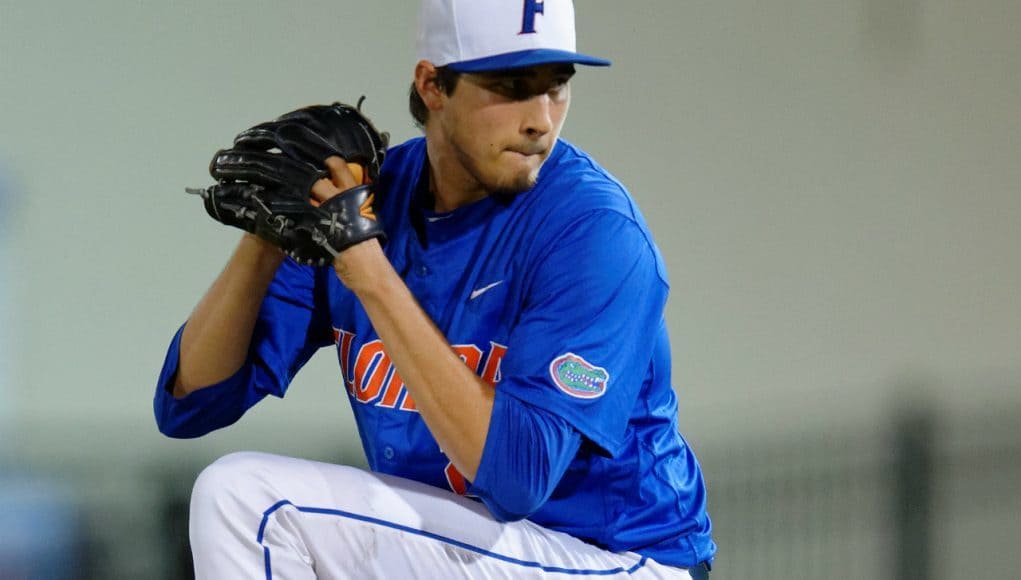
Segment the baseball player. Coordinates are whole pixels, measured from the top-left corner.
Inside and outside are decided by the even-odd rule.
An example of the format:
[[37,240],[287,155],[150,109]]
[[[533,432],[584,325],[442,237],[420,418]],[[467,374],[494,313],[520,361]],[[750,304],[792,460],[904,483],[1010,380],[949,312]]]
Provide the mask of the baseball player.
[[293,375],[321,347],[334,347],[371,471],[258,453],[232,453],[203,470],[194,487],[189,534],[198,578],[564,578],[573,577],[706,578],[715,552],[701,469],[679,431],[664,308],[669,288],[663,262],[641,215],[623,185],[580,149],[558,137],[570,103],[570,80],[577,66],[610,63],[575,51],[574,10],[570,0],[423,0],[410,107],[425,136],[391,147],[357,109],[343,105],[307,107],[246,131],[213,159],[210,171],[219,184],[202,191],[206,208],[216,220],[247,230],[228,263],[171,343],[154,399],[159,430],[172,437],[195,437],[231,424],[266,395],[283,396]]

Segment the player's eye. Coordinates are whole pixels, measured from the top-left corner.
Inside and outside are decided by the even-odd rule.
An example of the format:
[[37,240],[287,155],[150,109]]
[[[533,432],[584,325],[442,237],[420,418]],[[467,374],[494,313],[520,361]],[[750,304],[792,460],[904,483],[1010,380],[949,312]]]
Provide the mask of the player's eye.
[[526,79],[512,77],[500,78],[494,83],[493,88],[496,92],[507,97],[518,100],[530,97],[531,89]]
[[550,89],[551,94],[559,94],[563,92],[567,87],[569,83],[570,77],[564,77],[562,78],[555,79]]

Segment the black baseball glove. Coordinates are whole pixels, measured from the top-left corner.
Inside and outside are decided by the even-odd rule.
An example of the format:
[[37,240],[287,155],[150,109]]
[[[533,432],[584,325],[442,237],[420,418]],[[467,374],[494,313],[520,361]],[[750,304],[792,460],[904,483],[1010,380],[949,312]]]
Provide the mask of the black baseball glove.
[[[256,234],[281,248],[300,263],[318,265],[329,263],[344,249],[371,238],[385,238],[375,212],[378,205],[372,184],[378,177],[388,142],[388,135],[377,131],[357,107],[336,103],[302,108],[242,132],[236,137],[232,148],[216,152],[210,164],[209,172],[218,183],[203,190],[187,190],[202,195],[208,215],[223,223]],[[364,166],[363,184],[343,192],[317,207],[311,203],[311,187],[319,179],[330,178],[324,160],[333,155]]]

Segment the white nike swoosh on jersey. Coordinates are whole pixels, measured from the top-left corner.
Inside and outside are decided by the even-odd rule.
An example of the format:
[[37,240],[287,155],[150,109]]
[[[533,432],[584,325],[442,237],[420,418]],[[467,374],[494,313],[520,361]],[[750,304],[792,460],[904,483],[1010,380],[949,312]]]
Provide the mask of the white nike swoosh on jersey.
[[473,290],[469,296],[469,300],[473,300],[484,293],[504,282],[504,279],[480,288]]
[[427,217],[426,220],[431,223],[438,221],[447,219],[454,216],[452,215],[454,214],[449,214],[447,215],[431,217]]

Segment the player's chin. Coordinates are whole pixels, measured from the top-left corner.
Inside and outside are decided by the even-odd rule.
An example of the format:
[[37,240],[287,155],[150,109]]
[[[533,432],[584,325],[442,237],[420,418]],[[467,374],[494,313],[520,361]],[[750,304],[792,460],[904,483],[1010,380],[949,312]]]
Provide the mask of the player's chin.
[[536,183],[538,175],[538,170],[510,175],[506,175],[492,184],[489,188],[494,193],[505,195],[514,195],[526,192],[534,187]]
[[519,194],[531,189],[535,186],[543,162],[546,158],[539,156],[522,156],[515,153],[515,159],[504,166],[500,176],[493,185],[492,190],[504,194]]

